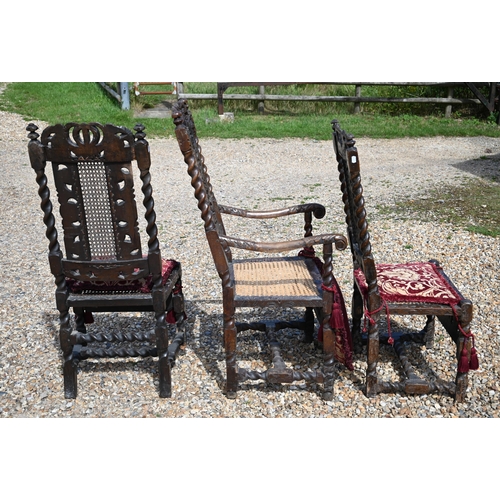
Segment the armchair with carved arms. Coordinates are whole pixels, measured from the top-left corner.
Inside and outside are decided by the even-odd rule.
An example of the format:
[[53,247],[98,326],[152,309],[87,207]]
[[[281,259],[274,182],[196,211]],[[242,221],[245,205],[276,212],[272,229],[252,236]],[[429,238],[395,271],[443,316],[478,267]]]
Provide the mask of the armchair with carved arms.
[[[250,211],[218,204],[213,189],[198,139],[195,125],[186,100],[179,100],[173,107],[172,114],[176,129],[177,140],[187,166],[203,221],[206,238],[222,285],[224,343],[226,366],[226,395],[230,398],[236,397],[238,384],[247,380],[263,380],[269,383],[290,383],[301,380],[323,383],[323,398],[330,401],[333,396],[335,358],[347,365],[351,365],[349,340],[334,323],[333,316],[337,319],[339,295],[334,293],[336,286],[332,265],[333,245],[338,251],[347,248],[346,236],[338,234],[324,234],[312,236],[312,217],[321,218],[325,215],[325,208],[320,204],[312,203],[268,211]],[[268,242],[253,241],[228,235],[225,229],[223,219],[231,216],[261,220],[295,215],[303,214],[305,221],[305,233],[303,238],[288,241]],[[285,328],[302,329],[306,341],[312,342],[315,326],[315,312],[323,332],[323,361],[320,369],[295,369],[285,362],[280,352],[279,331]],[[259,371],[240,367],[237,360],[237,334],[247,330],[266,332],[272,367]],[[247,323],[237,322],[235,318],[236,310],[242,308],[255,308],[259,311],[268,305],[277,308],[301,308],[305,310],[304,317],[296,321],[266,320]],[[248,250],[264,256],[252,258],[233,259],[232,249]],[[324,263],[319,264],[314,255],[314,245],[322,245]],[[291,252],[300,249],[299,255],[289,256],[272,256],[272,254]]]

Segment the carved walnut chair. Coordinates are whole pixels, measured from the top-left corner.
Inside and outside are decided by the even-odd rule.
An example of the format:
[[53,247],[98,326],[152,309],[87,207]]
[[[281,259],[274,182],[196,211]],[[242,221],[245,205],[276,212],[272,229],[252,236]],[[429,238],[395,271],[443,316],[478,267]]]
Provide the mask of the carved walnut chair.
[[[325,215],[324,206],[314,203],[267,211],[250,211],[218,204],[216,200],[198,140],[195,126],[186,100],[179,100],[173,107],[172,115],[176,128],[176,136],[185,160],[204,223],[205,233],[217,271],[222,282],[224,343],[227,375],[226,382],[226,397],[235,398],[239,382],[247,380],[264,380],[270,383],[290,383],[300,380],[315,381],[323,384],[323,398],[330,401],[333,396],[334,374],[334,356],[345,363],[344,353],[331,327],[333,292],[332,253],[333,243],[338,251],[348,247],[345,236],[334,234],[312,235],[312,215],[319,219]],[[266,219],[291,215],[305,214],[305,237],[299,240],[276,242],[258,242],[226,235],[222,216],[237,216],[252,219]],[[302,329],[306,341],[313,341],[315,311],[323,330],[323,343],[324,357],[322,370],[297,370],[287,367],[281,356],[277,332],[285,328]],[[237,332],[252,330],[266,332],[272,357],[272,367],[264,371],[249,370],[238,366],[236,355]],[[304,319],[297,321],[267,321],[248,323],[235,322],[236,308],[262,308],[270,305],[280,308],[296,307],[305,308]],[[241,249],[270,254],[305,248],[300,256],[233,259],[231,248]],[[313,245],[323,245],[324,266],[322,276],[313,258]]]
[[[341,129],[337,120],[332,121],[334,150],[335,150],[354,269],[354,290],[352,302],[352,337],[360,340],[363,313],[367,327],[367,356],[366,395],[372,396],[382,392],[402,392],[417,394],[425,394],[437,391],[452,394],[457,402],[463,401],[466,392],[469,369],[477,369],[478,365],[473,336],[470,330],[473,308],[471,301],[464,298],[436,261],[401,264],[375,264],[370,241],[361,181],[359,157],[354,138]],[[425,380],[416,374],[407,356],[406,343],[411,341],[433,347],[435,317],[437,317],[456,345],[458,363],[455,381]],[[379,317],[386,314],[388,330],[385,340],[392,345],[402,364],[406,379],[401,382],[382,381],[377,377],[377,365],[379,358]],[[422,315],[427,317],[425,328],[418,334],[405,334],[390,331],[390,315]]]
[[[141,124],[135,127],[136,134],[123,127],[93,123],[82,124],[72,123],[49,126],[39,136],[33,123],[27,126],[30,141],[28,145],[31,166],[35,170],[49,245],[49,262],[56,286],[56,302],[60,318],[59,340],[63,355],[64,393],[66,398],[77,398],[77,362],[89,358],[138,357],[156,356],[159,360],[159,397],[171,397],[171,371],[179,346],[184,341],[183,326],[184,314],[180,262],[162,259],[159,246],[151,184],[149,147]],[[88,332],[85,323],[93,322],[92,312],[113,312],[118,311],[153,311],[155,316],[155,331],[147,332],[138,330],[132,333],[94,332]],[[133,161],[137,164],[141,177],[148,246],[147,256],[142,254],[133,179]],[[45,171],[47,161],[51,162],[58,198],[64,238],[65,257],[59,244],[55,218]],[[169,345],[167,321],[177,324],[175,337]],[[75,312],[75,329],[71,327],[70,308]]]

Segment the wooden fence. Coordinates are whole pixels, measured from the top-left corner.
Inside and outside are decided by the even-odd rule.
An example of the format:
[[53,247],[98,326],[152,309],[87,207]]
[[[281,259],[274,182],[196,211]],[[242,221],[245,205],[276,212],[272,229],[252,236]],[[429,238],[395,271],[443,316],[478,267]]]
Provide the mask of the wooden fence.
[[[128,82],[118,82],[114,83],[102,82],[98,82],[108,93],[112,97],[117,100],[120,104],[122,109],[126,110],[130,109],[130,91]],[[117,90],[112,86],[116,86]]]
[[[351,102],[355,104],[354,109],[355,114],[360,112],[360,103],[419,103],[426,104],[430,103],[441,104],[445,106],[445,117],[450,117],[453,105],[481,104],[491,113],[499,110],[500,83],[422,82],[335,82],[322,83],[322,85],[348,85],[354,87],[354,95],[346,96],[290,95],[279,95],[266,93],[266,87],[279,85],[281,86],[292,85],[305,82],[217,82],[217,94],[205,94],[185,93],[183,82],[161,82],[154,85],[172,85],[172,91],[154,92],[156,93],[175,94],[178,98],[195,99],[208,99],[217,100],[218,110],[218,115],[224,115],[224,100],[259,100],[259,111],[263,112],[265,101],[298,101],[337,102]],[[363,96],[362,87],[367,85],[402,86],[425,86],[447,88],[447,97],[381,97]],[[121,104],[122,109],[130,109],[129,82],[120,82],[113,84],[99,82],[104,89]],[[258,87],[259,91],[255,94],[226,93],[228,88],[247,86]],[[457,98],[453,96],[456,87],[467,87],[473,96],[469,98]],[[134,87],[136,94],[139,90],[137,82]],[[500,125],[500,111],[496,122]],[[144,83],[141,85],[153,85],[153,83]],[[112,85],[117,87],[118,91],[113,89]]]
[[[219,116],[224,114],[224,100],[259,100],[259,109],[263,111],[264,101],[307,101],[330,102],[351,102],[355,103],[354,113],[360,113],[360,103],[378,102],[383,103],[433,103],[445,105],[445,116],[450,118],[453,105],[476,104],[482,104],[492,113],[498,105],[497,94],[498,83],[473,83],[451,82],[335,82],[321,83],[325,85],[353,85],[355,90],[354,95],[350,96],[325,96],[303,95],[278,95],[266,93],[265,88],[272,85],[293,85],[297,83],[285,82],[217,82],[217,94],[194,94],[184,93],[183,83],[177,83],[178,96],[189,99],[217,99]],[[363,96],[362,87],[369,85],[400,86],[422,86],[447,87],[447,97],[377,97]],[[227,88],[243,86],[256,86],[260,89],[258,94],[226,94]],[[465,86],[469,88],[474,97],[468,98],[453,98],[454,88]],[[487,98],[481,90],[486,87],[490,90]]]

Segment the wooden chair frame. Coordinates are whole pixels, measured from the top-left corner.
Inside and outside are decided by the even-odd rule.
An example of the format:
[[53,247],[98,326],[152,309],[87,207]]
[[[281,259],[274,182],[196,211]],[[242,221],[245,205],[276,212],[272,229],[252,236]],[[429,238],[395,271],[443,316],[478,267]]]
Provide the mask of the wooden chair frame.
[[[126,128],[96,123],[55,125],[46,128],[41,136],[35,131],[39,128],[32,123],[27,126],[30,141],[28,145],[31,166],[35,171],[49,246],[48,260],[56,285],[56,302],[60,318],[59,338],[63,356],[64,392],[66,398],[77,398],[77,362],[89,358],[135,357],[157,356],[159,360],[159,397],[169,397],[171,393],[171,371],[179,346],[184,340],[183,328],[184,312],[180,262],[162,260],[159,246],[151,183],[149,147],[141,124],[135,127],[136,135]],[[90,313],[107,311],[153,311],[155,315],[155,328],[153,333],[138,331],[131,334],[86,332],[85,319]],[[147,224],[148,252],[146,256],[142,255],[133,182],[132,163],[137,164],[142,182],[144,213]],[[57,191],[64,237],[65,257],[59,244],[55,218],[45,171],[47,161],[51,162]],[[169,345],[166,313],[172,314],[177,325],[175,338]],[[71,328],[70,307],[75,311],[76,329]],[[117,347],[102,347],[103,343],[120,343]]]
[[[333,296],[331,288],[333,278],[332,265],[333,244],[338,251],[347,248],[347,240],[344,235],[332,234],[312,235],[312,215],[319,219],[325,215],[325,208],[320,204],[312,203],[268,211],[250,211],[218,204],[215,197],[199,143],[194,123],[186,100],[182,99],[174,104],[172,113],[177,139],[185,160],[204,223],[205,233],[222,286],[223,304],[224,342],[227,375],[226,382],[226,394],[228,398],[235,398],[238,384],[246,380],[264,380],[270,383],[291,383],[298,380],[316,381],[323,384],[323,396],[326,401],[333,399],[334,371],[334,336],[330,324]],[[289,294],[265,296],[239,294],[241,287],[237,274],[243,265],[254,267],[268,264],[287,267],[304,264],[314,282],[315,292],[309,295],[293,296]],[[293,215],[304,214],[305,222],[305,234],[303,239],[278,242],[258,242],[226,235],[222,216],[234,216],[259,220]],[[324,353],[323,369],[319,370],[296,370],[286,367],[280,354],[276,332],[284,328],[295,328],[305,331],[305,341],[312,341],[314,330],[314,311],[323,327],[324,333],[323,349]],[[248,370],[238,366],[236,358],[236,334],[246,330],[265,331],[269,336],[273,362],[272,367],[265,371]],[[253,307],[264,307],[270,305],[281,307],[305,307],[305,318],[298,321],[266,321],[250,323],[235,322],[236,308]],[[231,248],[248,250],[261,253],[277,253],[312,247],[319,244],[323,246],[323,276],[319,272],[313,259],[299,256],[235,260],[232,256]]]
[[[452,394],[457,402],[464,401],[468,379],[468,367],[461,371],[458,367],[455,382],[440,380],[424,380],[415,373],[406,354],[406,343],[412,341],[423,344],[428,348],[433,348],[435,321],[436,316],[455,343],[458,361],[465,355],[466,366],[470,361],[473,350],[473,337],[469,330],[473,314],[473,307],[470,300],[465,299],[441,268],[437,260],[432,260],[447,286],[455,291],[460,300],[454,307],[444,303],[424,302],[384,302],[379,291],[377,268],[372,250],[361,181],[359,156],[353,136],[341,129],[337,120],[332,120],[333,143],[338,165],[339,176],[354,270],[361,270],[366,280],[367,288],[366,296],[362,293],[358,281],[354,278],[354,289],[352,301],[352,331],[353,339],[360,339],[363,314],[368,316],[366,393],[370,397],[382,392],[405,392],[411,394],[425,394],[437,391]],[[403,382],[393,382],[380,380],[377,374],[377,366],[379,359],[379,318],[389,312],[393,315],[422,315],[428,317],[425,327],[420,333],[411,336],[396,332],[384,338],[386,342],[392,337],[394,349],[401,361],[406,377]]]

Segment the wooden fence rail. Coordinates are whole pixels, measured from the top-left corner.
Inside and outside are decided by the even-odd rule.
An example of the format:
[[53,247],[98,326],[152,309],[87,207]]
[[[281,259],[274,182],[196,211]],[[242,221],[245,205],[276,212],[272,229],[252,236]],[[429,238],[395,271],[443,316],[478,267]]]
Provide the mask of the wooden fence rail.
[[130,109],[130,91],[129,87],[128,82],[117,82],[116,84],[118,89],[118,93],[108,82],[98,82],[100,86],[104,88],[109,94],[121,104],[121,109],[127,110]]
[[[321,83],[325,85],[352,85],[356,88],[354,96],[277,95],[265,93],[265,87],[273,85],[293,85],[297,83],[285,82],[217,82],[217,94],[196,94],[184,93],[183,83],[177,83],[178,97],[190,99],[217,99],[219,116],[224,114],[224,100],[259,100],[259,110],[263,110],[264,101],[306,101],[329,102],[351,102],[355,103],[354,113],[360,113],[360,103],[378,102],[383,103],[433,103],[446,105],[445,116],[450,118],[452,111],[452,105],[475,104],[482,104],[492,113],[499,102],[496,98],[498,83],[473,83],[451,82],[335,82]],[[400,86],[423,86],[444,87],[448,88],[447,97],[371,97],[362,95],[362,87],[369,85]],[[259,87],[259,94],[225,94],[229,87],[255,86]],[[454,88],[467,86],[476,97],[466,98],[453,98]],[[490,90],[487,98],[480,89],[487,86]]]
[[[266,93],[266,86],[305,84],[302,82],[217,82],[217,94],[207,94],[185,93],[183,82],[162,82],[154,84],[158,85],[167,84],[173,87],[172,91],[158,92],[141,92],[145,93],[169,93],[176,94],[178,98],[195,99],[208,99],[217,100],[219,115],[224,115],[224,100],[259,100],[259,111],[263,113],[265,101],[293,101],[342,102],[350,102],[355,103],[354,113],[360,113],[360,103],[417,103],[426,104],[433,103],[445,105],[445,117],[451,117],[452,105],[481,104],[491,113],[499,110],[500,83],[423,82],[324,82],[320,85],[344,85],[354,86],[354,95],[325,96],[311,95],[278,95]],[[442,87],[447,88],[447,97],[374,97],[362,95],[362,86],[419,86]],[[104,89],[121,104],[122,109],[130,109],[129,82],[117,82],[118,93],[108,83],[98,82]],[[225,94],[230,87],[257,86],[259,90],[256,94]],[[458,87],[467,87],[474,97],[468,98],[459,98],[453,97],[454,89]],[[496,122],[500,125],[500,111]],[[483,91],[488,88],[487,96]],[[146,85],[153,83],[142,83]]]

